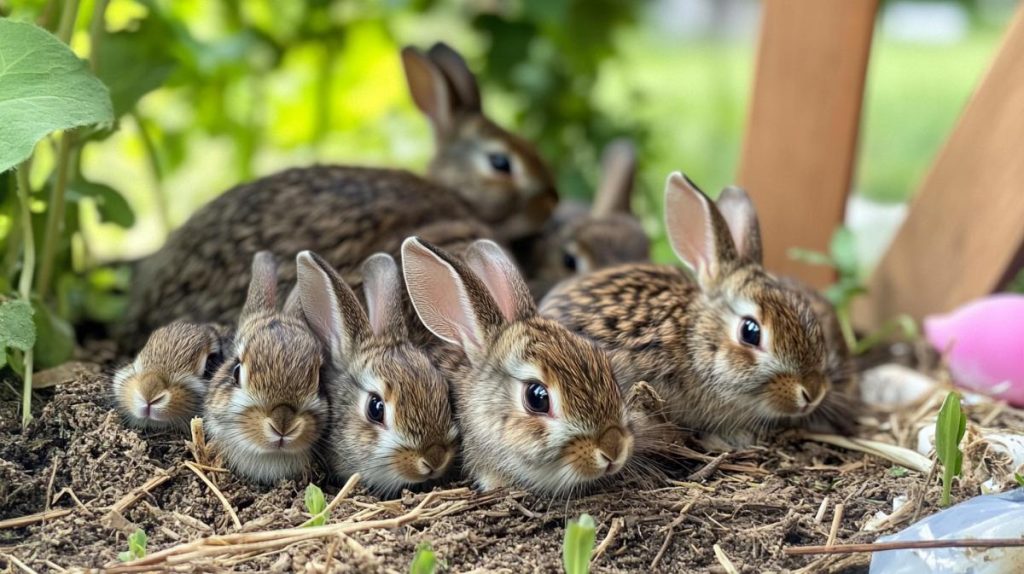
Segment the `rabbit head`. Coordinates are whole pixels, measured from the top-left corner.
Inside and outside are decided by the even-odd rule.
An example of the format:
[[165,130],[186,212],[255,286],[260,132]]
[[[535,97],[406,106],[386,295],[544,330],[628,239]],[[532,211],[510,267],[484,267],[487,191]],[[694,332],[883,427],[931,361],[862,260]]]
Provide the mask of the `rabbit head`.
[[532,144],[500,127],[485,115],[476,79],[461,56],[445,43],[436,43],[426,54],[412,47],[403,48],[402,59],[410,91],[417,106],[429,118],[435,137],[437,149],[429,168],[431,178],[458,193],[472,206],[480,219],[493,227],[498,237],[506,241],[537,233],[554,211],[558,199],[553,177],[549,169]]
[[829,391],[823,331],[806,293],[778,280],[763,269],[760,231],[754,206],[747,194],[739,188],[725,189],[717,206],[688,178],[677,172],[668,177],[665,195],[666,230],[674,251],[692,270],[700,289],[703,311],[696,320],[691,352],[706,389],[721,401],[745,407],[752,420],[765,422],[806,416],[815,410]]
[[333,472],[343,478],[359,471],[365,484],[378,492],[392,493],[404,487],[439,477],[447,471],[455,455],[458,433],[452,417],[446,380],[423,352],[410,343],[405,318],[399,268],[390,255],[379,253],[368,258],[362,266],[363,286],[368,310],[364,312],[352,290],[327,262],[312,252],[304,251],[297,256],[298,292],[308,324],[324,345],[329,357],[324,383],[331,397],[332,425],[327,438],[329,463]]
[[461,260],[417,238],[407,238],[401,249],[408,293],[423,324],[440,339],[462,350],[467,363],[453,380],[456,410],[463,439],[465,467],[480,487],[488,489],[509,485],[549,494],[568,493],[618,472],[632,456],[633,444],[631,421],[607,356],[593,344],[552,321],[539,317],[525,282],[506,253],[495,243],[484,239],[471,244]]
[[531,290],[538,299],[554,284],[575,274],[581,274],[623,263],[640,262],[649,260],[650,241],[641,223],[631,212],[630,199],[634,184],[636,165],[635,147],[627,140],[620,139],[608,144],[602,156],[602,177],[591,208],[572,202],[561,202],[537,243],[533,259],[535,268],[531,282]]
[[253,260],[251,281],[246,301],[239,319],[237,333],[224,363],[212,379],[204,410],[204,423],[229,467],[251,480],[267,482],[300,475],[307,471],[313,456],[314,444],[326,427],[327,402],[319,393],[319,374],[322,362],[320,346],[293,304],[289,305],[289,314],[277,310],[277,280],[276,265],[271,253],[264,251],[256,254]]
[[222,359],[220,333],[211,325],[198,325],[180,321],[176,321],[154,331],[134,361],[117,370],[111,380],[111,394],[118,410],[129,424],[141,428],[155,429],[170,428],[186,429],[190,419],[200,413],[211,373],[219,366]]

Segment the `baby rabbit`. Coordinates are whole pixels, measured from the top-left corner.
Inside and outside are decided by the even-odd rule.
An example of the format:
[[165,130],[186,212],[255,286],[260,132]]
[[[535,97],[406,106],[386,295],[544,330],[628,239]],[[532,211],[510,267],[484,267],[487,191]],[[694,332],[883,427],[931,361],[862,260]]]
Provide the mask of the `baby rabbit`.
[[207,432],[227,466],[247,479],[259,482],[270,482],[301,475],[308,470],[313,454],[313,446],[327,427],[327,401],[319,395],[319,374],[321,366],[321,350],[317,341],[294,307],[287,314],[277,310],[277,288],[276,265],[270,252],[260,251],[253,258],[250,287],[239,321],[233,344],[227,349],[225,362],[212,378],[204,406],[204,422]]
[[155,330],[134,361],[118,369],[111,379],[111,394],[117,409],[130,425],[143,429],[187,428],[191,418],[199,414],[207,389],[209,377],[219,366],[222,360],[222,335],[213,325],[199,325],[177,321]]
[[425,354],[409,342],[402,306],[402,290],[398,266],[389,254],[372,255],[361,267],[368,311],[364,312],[353,292],[326,261],[309,251],[303,251],[297,257],[298,293],[308,324],[324,344],[330,359],[324,369],[325,385],[330,397],[332,422],[326,436],[327,459],[331,471],[343,479],[358,471],[365,485],[383,494],[390,494],[410,485],[439,477],[447,471],[454,456],[458,434],[451,415],[447,383]]
[[411,47],[402,50],[402,59],[413,98],[432,124],[437,147],[427,180],[404,171],[343,166],[317,166],[289,170],[232,188],[202,208],[170,236],[160,251],[138,262],[125,320],[118,333],[121,344],[131,350],[154,328],[176,318],[234,323],[247,286],[245,270],[240,264],[262,248],[289,259],[280,269],[279,286],[294,285],[295,269],[292,260],[300,250],[315,250],[347,279],[357,274],[360,264],[376,251],[397,255],[402,239],[415,234],[449,247],[474,238],[493,237],[503,241],[539,232],[558,202],[551,173],[530,144],[506,131],[484,115],[475,79],[458,54],[444,44],[437,44],[426,55]]
[[419,238],[408,238],[401,247],[404,275],[409,295],[423,324],[439,338],[464,352],[464,361],[451,372],[455,410],[462,435],[464,468],[477,485],[485,490],[511,486],[546,494],[570,493],[616,473],[630,460],[633,449],[632,419],[621,396],[608,359],[593,343],[574,335],[556,323],[539,317],[527,287],[512,261],[494,241],[478,240],[458,259]]
[[533,295],[538,300],[560,281],[575,274],[581,274],[622,263],[649,261],[650,241],[639,220],[631,214],[630,197],[633,189],[636,167],[636,150],[628,140],[618,139],[607,145],[602,155],[602,178],[591,208],[577,201],[561,201],[533,248],[531,257],[524,263]]
[[[807,294],[782,282],[765,272],[761,265],[760,237],[750,200],[738,189],[747,212],[728,210],[730,224],[715,205],[693,183],[677,172],[668,177],[665,194],[666,230],[675,253],[694,271],[692,276],[675,267],[649,264],[621,265],[567,281],[550,293],[541,305],[542,313],[611,350],[620,381],[648,381],[665,401],[670,415],[681,426],[709,433],[734,446],[744,445],[772,426],[795,423],[804,420],[820,406],[830,391],[823,331]],[[830,423],[840,424],[850,413],[830,412]]]

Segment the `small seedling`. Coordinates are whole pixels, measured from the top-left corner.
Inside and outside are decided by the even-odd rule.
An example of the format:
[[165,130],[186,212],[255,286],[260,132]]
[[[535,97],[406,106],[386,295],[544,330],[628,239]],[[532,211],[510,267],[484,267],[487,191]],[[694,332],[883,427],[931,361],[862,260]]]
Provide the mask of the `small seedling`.
[[128,536],[128,550],[118,554],[119,561],[128,562],[146,557],[146,551],[148,537],[142,529],[138,529]]
[[1015,472],[1014,475],[1015,480],[1019,486],[1020,486],[1024,487],[1024,476],[1020,473]]
[[893,466],[889,471],[889,476],[896,478],[901,478],[907,475],[908,471],[906,468],[899,466]]
[[587,514],[582,514],[578,520],[569,522],[566,527],[563,549],[563,564],[566,574],[588,574],[590,569],[590,561],[595,542],[596,526],[592,517]]
[[320,526],[325,525],[330,514],[326,510],[326,500],[323,492],[317,485],[310,483],[305,490],[304,501],[307,511],[313,516],[305,525],[310,527],[315,526]]
[[436,556],[429,543],[424,542],[417,546],[416,553],[410,565],[409,574],[434,574],[436,567]]
[[954,477],[960,475],[962,466],[963,454],[959,447],[966,430],[966,416],[962,411],[959,394],[951,391],[946,397],[940,410],[936,423],[935,443],[936,453],[943,466],[943,490],[940,505],[944,507],[949,506],[952,481]]

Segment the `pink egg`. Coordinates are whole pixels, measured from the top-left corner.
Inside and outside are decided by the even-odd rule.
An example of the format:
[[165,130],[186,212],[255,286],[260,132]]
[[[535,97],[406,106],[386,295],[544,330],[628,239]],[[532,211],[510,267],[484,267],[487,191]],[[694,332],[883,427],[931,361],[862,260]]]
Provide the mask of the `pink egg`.
[[963,387],[1004,400],[1018,407],[1024,407],[1024,295],[997,294],[971,302],[948,314],[928,317],[924,319],[924,333],[929,342],[939,353],[946,353],[949,367],[955,383]]

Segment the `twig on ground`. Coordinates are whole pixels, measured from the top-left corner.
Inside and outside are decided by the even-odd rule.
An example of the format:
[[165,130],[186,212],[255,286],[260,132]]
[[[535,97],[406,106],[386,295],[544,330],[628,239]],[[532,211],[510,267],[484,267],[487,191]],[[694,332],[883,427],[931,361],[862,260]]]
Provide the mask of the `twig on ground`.
[[719,545],[717,543],[713,545],[713,550],[716,558],[727,574],[739,574],[739,571]]
[[822,501],[816,514],[813,521],[816,525],[821,523],[823,519],[829,503],[831,497],[826,495]]
[[915,503],[915,509],[911,521],[912,523],[917,521],[924,504],[925,497],[932,482],[936,474],[938,465],[937,464],[933,464],[924,482],[921,486],[919,494]]
[[5,554],[6,558],[13,564],[21,569],[25,572],[29,574],[37,574],[37,572],[31,568],[26,564],[12,554]]
[[191,470],[210,488],[221,503],[229,515],[237,530],[241,530],[241,524],[238,517],[230,503],[220,490],[204,473],[194,462],[187,461],[183,464]]
[[717,471],[730,456],[733,453],[727,452],[723,452],[699,469],[690,475],[687,479],[696,482],[702,482],[706,480]]
[[669,526],[664,540],[657,553],[651,563],[650,570],[655,571],[658,565],[665,553],[674,534],[674,528]]
[[834,509],[833,519],[827,540],[826,546],[830,546],[834,545],[844,513],[845,507],[844,503],[837,503]]
[[45,499],[44,511],[50,511],[51,505],[52,495],[56,472],[60,461],[60,457],[55,455],[53,462],[49,479],[46,491]]
[[45,521],[62,517],[71,513],[73,509],[54,509],[52,510],[0,521],[0,530],[11,528],[18,528]]
[[618,517],[612,520],[607,533],[605,537],[599,545],[595,549],[591,558],[591,564],[597,561],[605,552],[614,540],[615,537],[624,525],[624,518]]
[[1024,547],[1024,538],[1010,538],[1008,539],[964,539],[909,541],[883,542],[826,546],[814,546],[792,547],[784,549],[784,554],[789,555],[838,554],[846,554],[911,549],[964,548],[985,548]]
[[173,469],[169,471],[165,470],[161,470],[139,487],[134,489],[124,496],[109,508],[110,510],[122,513],[135,504],[156,487],[171,479],[175,473]]
[[87,515],[92,516],[93,512],[79,499],[72,489],[65,487],[58,494],[54,496],[54,503],[58,502],[63,495],[67,494],[71,497],[78,507],[82,509]]

